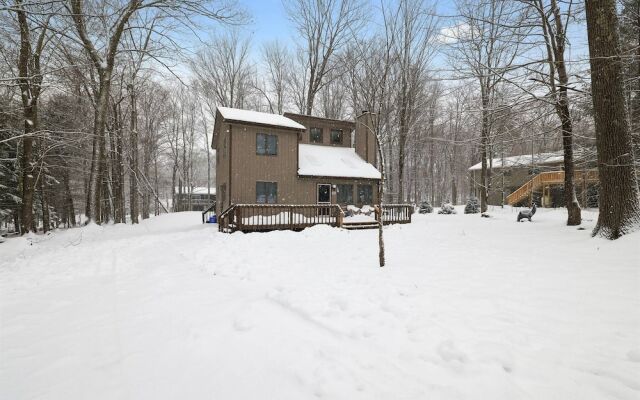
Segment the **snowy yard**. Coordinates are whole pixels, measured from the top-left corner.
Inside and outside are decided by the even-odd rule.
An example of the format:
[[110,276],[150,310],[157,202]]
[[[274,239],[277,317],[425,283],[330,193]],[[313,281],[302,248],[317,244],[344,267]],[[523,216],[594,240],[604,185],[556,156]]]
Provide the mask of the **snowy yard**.
[[469,215],[415,215],[413,224],[386,227],[388,268],[377,268],[376,230],[350,231],[320,226],[297,233],[218,234],[214,226],[200,224],[200,213],[177,213],[151,219],[138,226],[92,226],[41,236],[9,240],[0,245],[0,399],[350,399],[640,399],[640,234],[631,235],[614,242],[589,237],[597,214],[584,212],[586,231],[564,226],[565,211],[538,210],[533,223],[515,223],[517,211],[495,209],[491,220]]

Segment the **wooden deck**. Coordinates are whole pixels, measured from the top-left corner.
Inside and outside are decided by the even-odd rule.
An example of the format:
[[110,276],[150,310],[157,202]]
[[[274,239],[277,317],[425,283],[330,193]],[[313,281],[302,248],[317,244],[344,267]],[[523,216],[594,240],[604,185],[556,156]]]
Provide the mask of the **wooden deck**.
[[404,223],[410,223],[413,206],[406,204],[383,205],[381,213],[376,206],[375,221],[365,223],[359,222],[345,222],[345,214],[339,205],[334,204],[324,205],[320,204],[302,205],[254,204],[237,204],[230,207],[218,216],[218,228],[220,232],[232,233],[237,231],[248,232],[254,232],[280,230],[301,230],[312,226],[321,224],[349,229],[367,229],[376,228],[381,217],[383,224]]
[[[535,176],[511,194],[507,196],[507,203],[510,205],[515,205],[531,198],[534,192],[542,191],[544,193],[545,188],[551,186],[564,184],[564,171],[553,171],[549,172],[543,172]],[[598,182],[598,170],[587,170],[585,171],[575,171],[575,176],[574,178],[576,185],[584,185],[591,183]]]

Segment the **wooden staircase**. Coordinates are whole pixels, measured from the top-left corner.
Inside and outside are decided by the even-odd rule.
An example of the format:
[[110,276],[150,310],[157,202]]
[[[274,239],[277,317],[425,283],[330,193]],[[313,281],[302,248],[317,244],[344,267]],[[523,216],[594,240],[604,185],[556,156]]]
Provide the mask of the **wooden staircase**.
[[[539,191],[544,190],[545,187],[555,185],[560,185],[564,184],[564,171],[551,171],[549,172],[543,172],[535,176],[515,191],[506,197],[506,199],[508,204],[513,206],[531,198],[532,194]],[[586,170],[584,171],[574,171],[574,179],[576,186],[582,184],[585,186],[588,183],[598,182],[598,170]]]
[[349,230],[375,229],[376,229],[380,226],[379,225],[377,221],[366,221],[362,222],[343,222],[342,227],[343,228]]

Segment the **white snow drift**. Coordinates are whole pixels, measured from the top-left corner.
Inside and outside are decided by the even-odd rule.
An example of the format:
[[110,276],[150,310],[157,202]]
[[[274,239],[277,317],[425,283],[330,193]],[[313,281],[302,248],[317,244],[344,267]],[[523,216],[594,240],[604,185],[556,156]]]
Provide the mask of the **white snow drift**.
[[516,210],[507,209],[488,220],[475,215],[415,215],[413,224],[386,228],[388,268],[377,268],[376,231],[348,231],[322,226],[299,232],[220,235],[213,226],[201,226],[198,213],[180,213],[154,218],[136,226],[90,226],[44,236],[8,240],[0,246],[0,399],[311,399],[636,399],[640,398],[640,236],[633,235],[611,242],[588,236],[596,215],[585,212],[587,231],[564,226],[564,211],[539,210],[533,223],[515,223]]

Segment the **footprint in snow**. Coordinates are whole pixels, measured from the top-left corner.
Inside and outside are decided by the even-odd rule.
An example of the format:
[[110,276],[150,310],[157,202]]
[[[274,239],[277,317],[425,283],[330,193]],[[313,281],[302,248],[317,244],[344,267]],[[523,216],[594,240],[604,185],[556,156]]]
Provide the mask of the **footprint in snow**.
[[440,357],[446,362],[457,361],[461,363],[466,363],[467,359],[466,354],[459,350],[451,340],[444,340],[437,348],[437,352]]
[[627,354],[627,357],[630,361],[640,363],[640,349],[632,349],[634,350],[630,350]]

